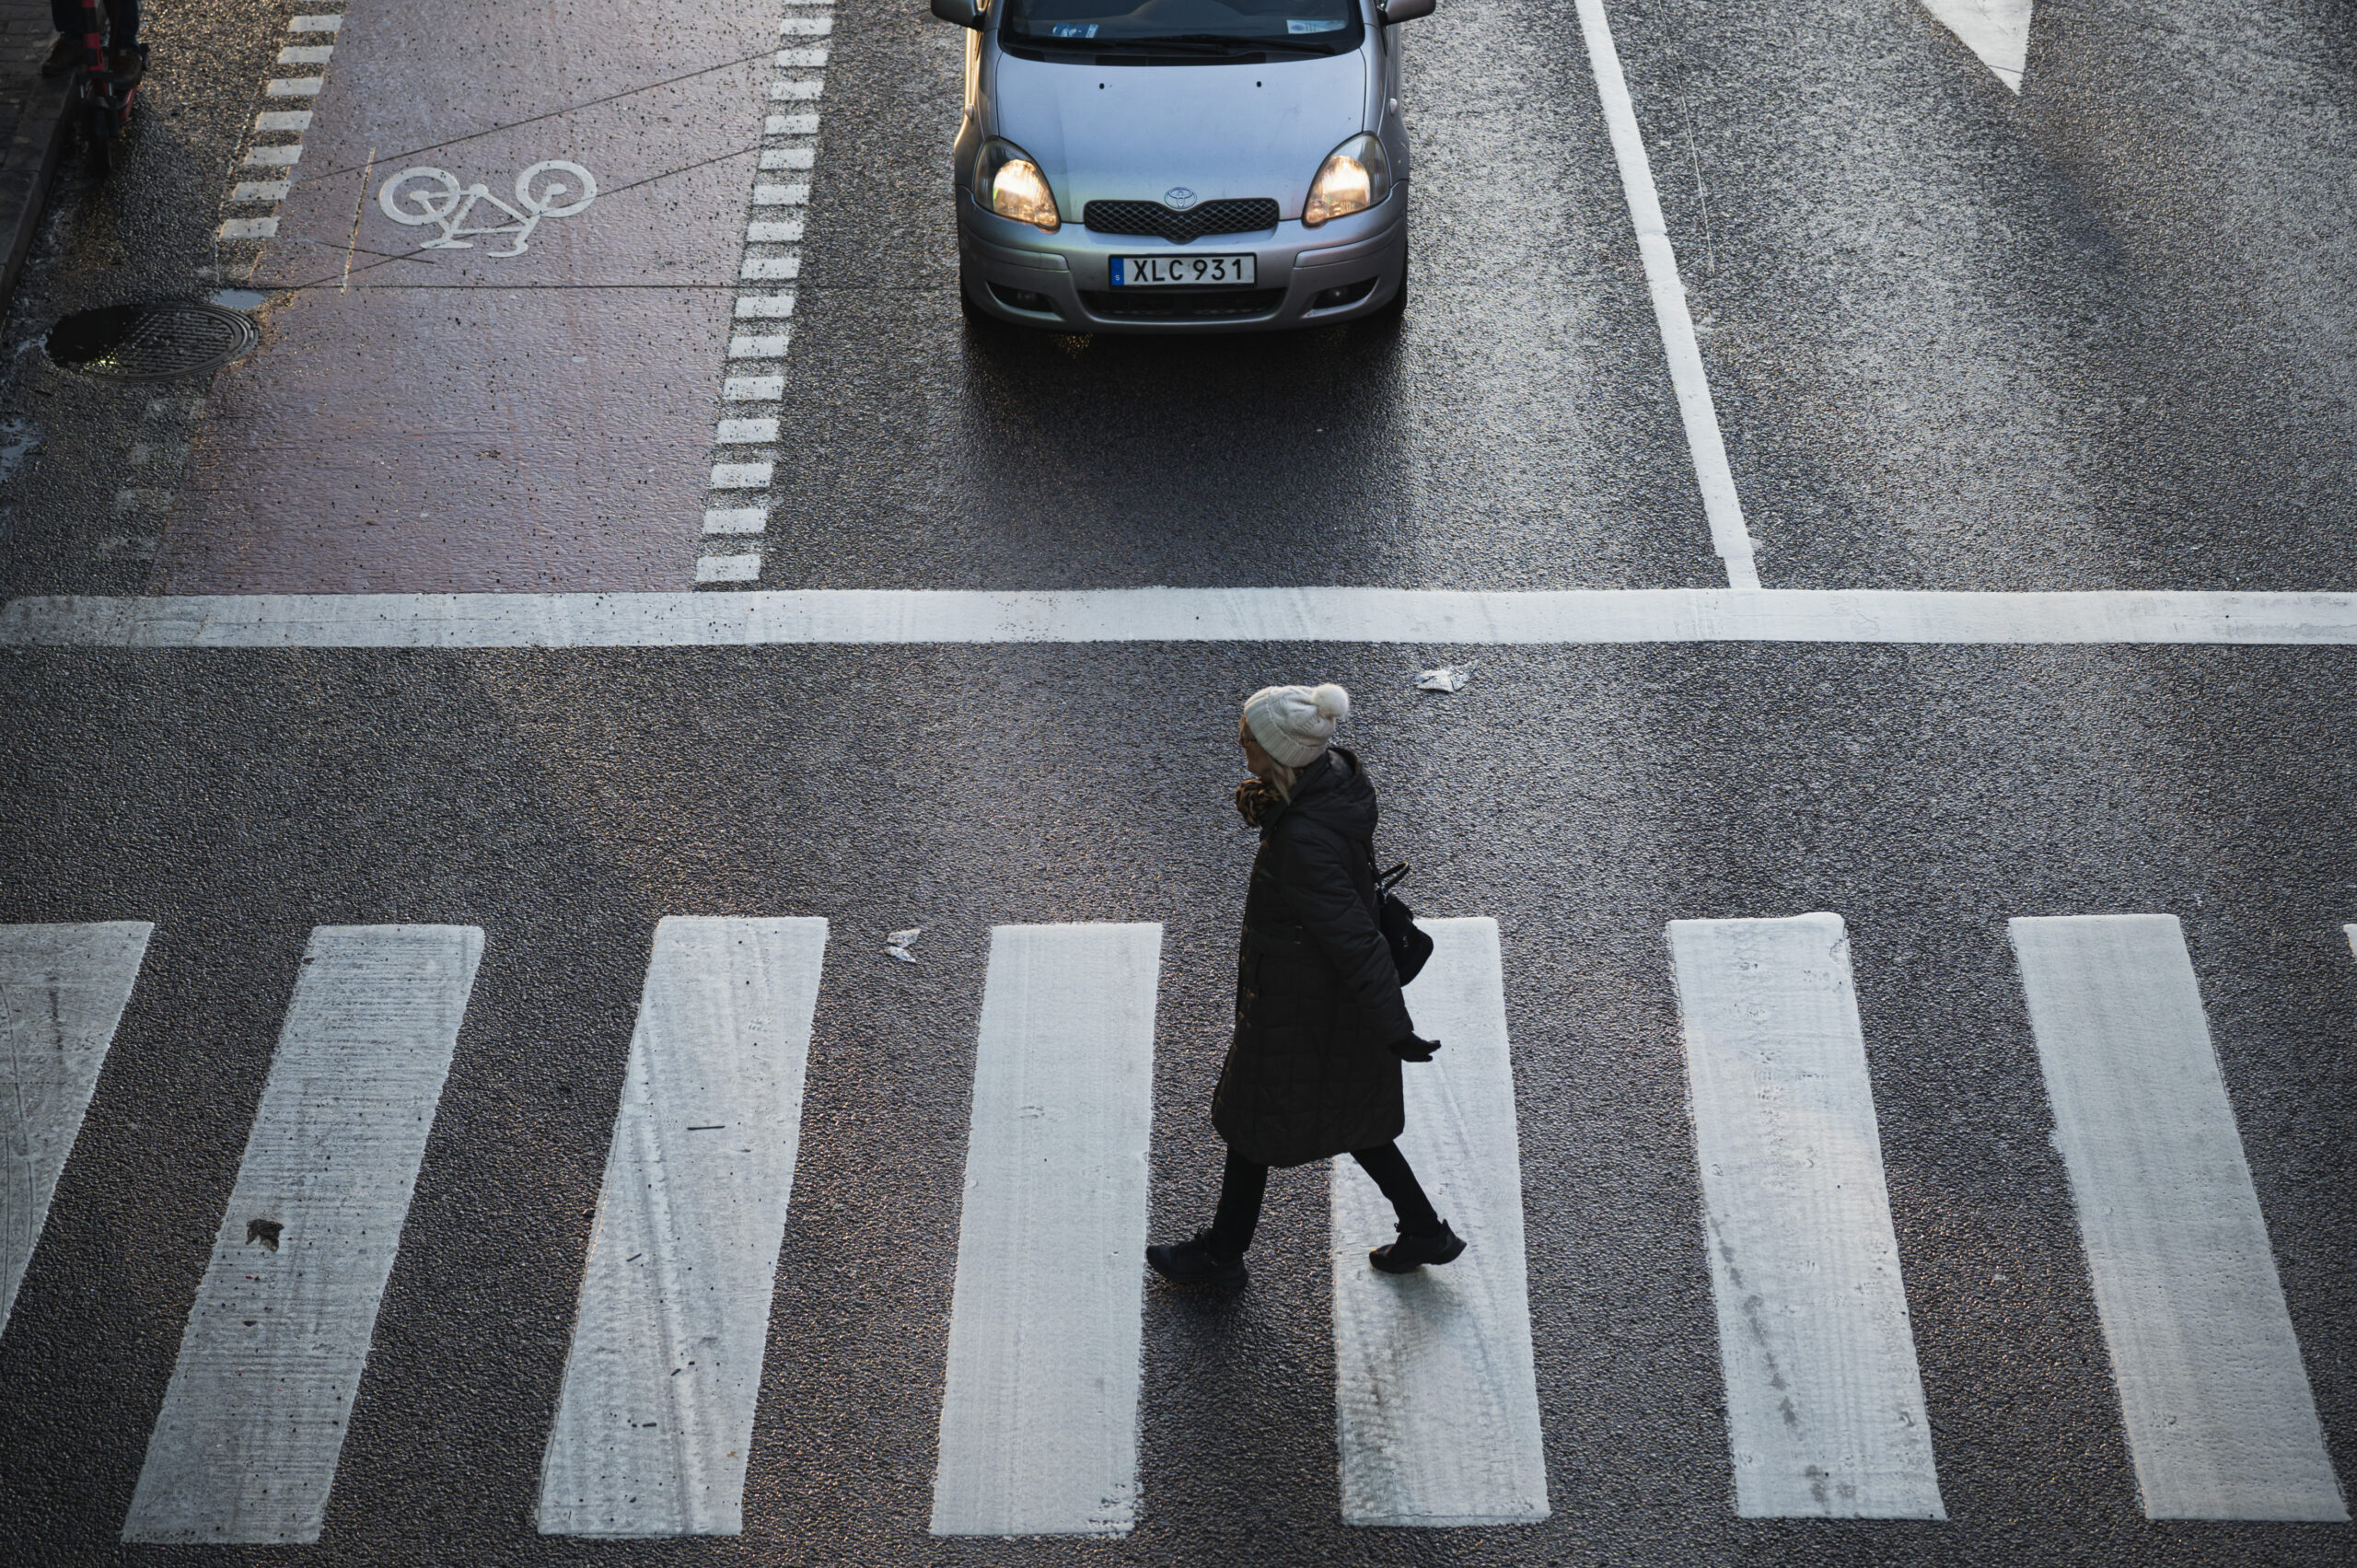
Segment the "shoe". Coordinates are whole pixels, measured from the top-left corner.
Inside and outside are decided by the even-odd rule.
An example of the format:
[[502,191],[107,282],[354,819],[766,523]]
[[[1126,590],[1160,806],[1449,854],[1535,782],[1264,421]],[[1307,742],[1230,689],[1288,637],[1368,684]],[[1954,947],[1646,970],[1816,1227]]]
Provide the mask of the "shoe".
[[1405,1274],[1425,1265],[1444,1265],[1457,1259],[1468,1245],[1444,1222],[1439,1231],[1428,1236],[1411,1236],[1403,1233],[1397,1240],[1370,1251],[1370,1261],[1376,1270],[1389,1274]]
[[1145,1259],[1155,1272],[1173,1285],[1187,1287],[1240,1288],[1248,1281],[1248,1272],[1241,1258],[1227,1259],[1212,1248],[1210,1230],[1199,1230],[1190,1240],[1177,1244],[1148,1247]]
[[144,76],[147,61],[147,50],[145,45],[134,45],[128,48],[110,51],[108,54],[109,71],[115,78],[118,86],[126,87],[137,84]]
[[40,75],[47,79],[67,75],[82,64],[85,56],[85,43],[79,36],[60,35],[40,67]]

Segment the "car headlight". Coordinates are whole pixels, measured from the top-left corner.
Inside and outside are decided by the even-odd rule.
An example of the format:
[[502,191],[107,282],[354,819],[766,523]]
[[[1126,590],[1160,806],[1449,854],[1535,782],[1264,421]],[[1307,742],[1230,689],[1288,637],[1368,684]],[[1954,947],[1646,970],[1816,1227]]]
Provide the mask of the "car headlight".
[[996,138],[986,141],[978,157],[973,176],[973,193],[978,203],[994,214],[1054,232],[1061,226],[1061,219],[1051,189],[1040,168],[1014,144]]
[[1330,219],[1363,211],[1383,201],[1389,192],[1390,172],[1382,142],[1375,134],[1362,134],[1344,142],[1327,157],[1317,172],[1305,204],[1302,220],[1306,226],[1318,226]]

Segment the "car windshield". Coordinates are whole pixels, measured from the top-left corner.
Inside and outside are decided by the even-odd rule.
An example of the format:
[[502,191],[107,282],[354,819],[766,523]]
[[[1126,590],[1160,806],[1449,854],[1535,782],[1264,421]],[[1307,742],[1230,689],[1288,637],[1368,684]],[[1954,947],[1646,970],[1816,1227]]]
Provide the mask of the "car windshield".
[[1003,0],[1002,43],[1021,43],[1043,52],[1082,53],[1093,58],[1147,53],[1214,59],[1243,52],[1266,53],[1274,57],[1325,55],[1358,48],[1363,32],[1356,0],[1142,0],[1132,6],[1118,0]]

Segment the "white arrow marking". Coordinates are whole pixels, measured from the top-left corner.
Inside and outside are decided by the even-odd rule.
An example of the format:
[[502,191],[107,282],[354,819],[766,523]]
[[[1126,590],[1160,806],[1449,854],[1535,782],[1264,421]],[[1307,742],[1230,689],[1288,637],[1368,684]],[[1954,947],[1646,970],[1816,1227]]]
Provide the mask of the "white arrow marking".
[[2011,90],[2019,95],[2025,68],[2033,0],[1922,0],[1928,10],[1960,39]]

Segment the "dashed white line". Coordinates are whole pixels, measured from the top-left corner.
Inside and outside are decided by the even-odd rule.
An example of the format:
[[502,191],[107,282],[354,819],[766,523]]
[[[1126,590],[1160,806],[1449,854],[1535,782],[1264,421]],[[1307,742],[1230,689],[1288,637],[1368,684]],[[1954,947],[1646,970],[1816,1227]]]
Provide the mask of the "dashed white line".
[[559,1402],[543,1466],[537,1527],[543,1534],[632,1537],[737,1534],[777,1260],[792,1193],[812,1021],[829,928],[824,919],[668,918],[658,924],[631,1049]]
[[57,1182],[78,1135],[103,1063],[128,1003],[154,926],[146,922],[0,926],[0,1331],[4,1331],[43,1227]]
[[1704,1213],[1703,1237],[1715,1306],[1739,1516],[1945,1518],[1901,1276],[1843,923],[1831,913],[1783,919],[1671,921],[1667,931],[1683,1026]]
[[[216,239],[226,242],[260,242],[276,238],[278,217],[273,216],[226,218],[216,228]],[[292,169],[301,157],[300,142],[290,144],[265,144],[250,146],[241,161],[244,168]],[[308,110],[265,110],[257,114],[253,129],[257,135],[308,132],[314,111]],[[324,75],[269,78],[262,87],[264,101],[318,98],[324,87]],[[292,179],[272,181],[237,181],[227,198],[232,204],[278,203],[287,199]],[[327,66],[335,50],[333,42],[297,42],[281,47],[275,61],[280,66]],[[300,38],[333,37],[340,32],[342,15],[319,13],[295,16],[288,22],[289,32]]]
[[931,1527],[935,1535],[1126,1534],[1135,1520],[1138,1408],[1155,1022],[1161,939],[1159,924],[1005,925],[993,930],[981,1018]]
[[2060,1149],[2072,1188],[2093,1292],[2117,1383],[2134,1469],[2149,1518],[2345,1522],[2350,1516],[2331,1464],[2182,931],[2174,915],[2015,918],[2009,924]]
[[1752,541],[1744,520],[1677,265],[1641,134],[1601,0],[1576,0],[1576,8],[1634,227],[1651,296],[1716,554],[1722,558],[1731,588],[1754,590],[1759,587]]
[[[797,279],[805,225],[802,215],[775,216],[776,208],[804,208],[809,200],[809,183],[759,179],[750,194],[739,281],[749,285],[785,283]],[[701,585],[734,585],[759,581],[762,558],[759,542],[769,514],[769,497],[757,508],[727,506],[707,511],[703,534],[741,537],[747,547],[726,554],[705,554],[698,560],[695,581]],[[777,369],[790,349],[790,332],[774,331],[733,335],[725,354],[732,371],[753,361],[763,374],[727,376],[721,389],[723,405],[774,402],[783,397],[784,377]],[[811,169],[819,117],[815,110],[767,115],[763,127],[764,140],[794,144],[763,146],[757,160],[761,172]],[[767,97],[771,102],[813,102],[821,97],[829,51],[816,46],[780,48],[772,64],[784,75],[769,83]],[[789,8],[777,24],[781,38],[825,38],[832,30],[832,10],[811,0],[784,0]],[[733,314],[737,320],[781,320],[793,313],[794,293],[749,289],[739,294]],[[714,445],[774,445],[778,420],[738,418],[733,411],[718,421]],[[764,487],[741,482],[721,483],[721,465],[714,468],[714,492]],[[750,434],[765,424],[767,436]]]
[[308,1543],[318,1539],[374,1327],[483,945],[478,927],[413,926],[319,927],[312,933],[232,1193],[190,1316],[122,1535],[131,1542]]
[[1435,1061],[1404,1067],[1408,1128],[1399,1144],[1439,1212],[1469,1245],[1452,1264],[1397,1277],[1374,1271],[1366,1253],[1396,1237],[1393,1212],[1369,1178],[1347,1158],[1331,1161],[1331,1258],[1341,1506],[1345,1523],[1362,1526],[1487,1526],[1542,1521],[1550,1516],[1527,1297],[1515,1090],[1504,1013],[1498,928],[1491,919],[1423,919],[1435,950],[1406,996],[1420,1032],[1445,1043]]

